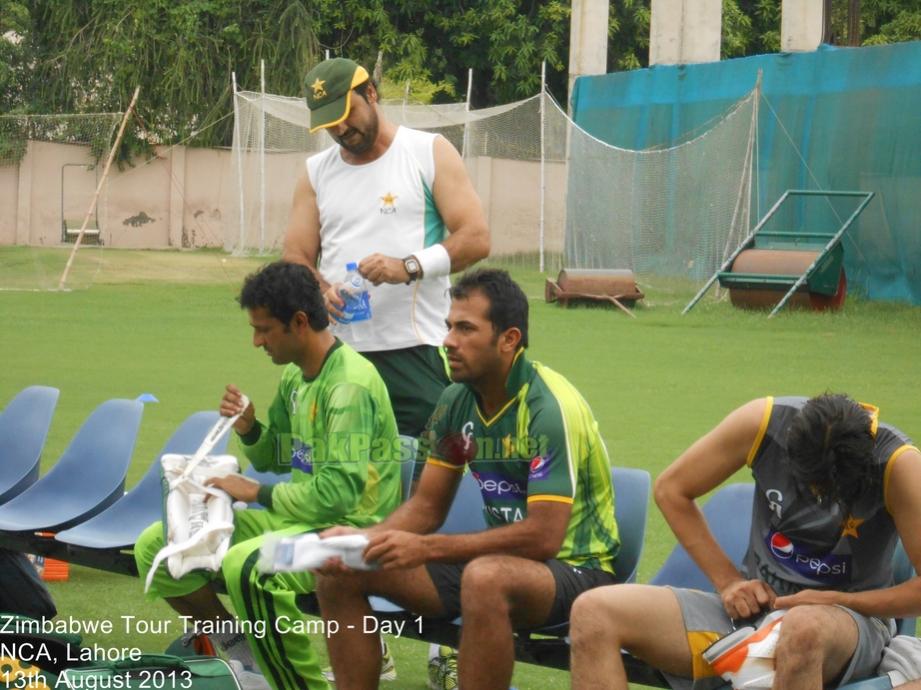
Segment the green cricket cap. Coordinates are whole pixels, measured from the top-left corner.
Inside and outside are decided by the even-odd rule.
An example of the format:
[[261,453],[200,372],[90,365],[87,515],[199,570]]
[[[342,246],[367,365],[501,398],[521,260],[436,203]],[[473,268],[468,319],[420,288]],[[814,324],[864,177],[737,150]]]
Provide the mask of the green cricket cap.
[[304,81],[307,104],[311,114],[309,131],[312,133],[320,129],[334,126],[345,120],[349,115],[351,90],[369,79],[369,74],[365,68],[346,58],[333,58],[321,62],[308,72]]

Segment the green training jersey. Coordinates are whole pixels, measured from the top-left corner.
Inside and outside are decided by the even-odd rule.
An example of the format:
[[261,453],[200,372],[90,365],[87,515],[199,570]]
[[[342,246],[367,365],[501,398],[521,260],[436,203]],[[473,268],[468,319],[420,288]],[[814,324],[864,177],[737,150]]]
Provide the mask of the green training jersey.
[[462,472],[467,465],[481,490],[487,524],[492,528],[523,520],[532,502],[555,501],[573,505],[567,531],[557,558],[576,566],[614,571],[613,562],[619,549],[610,462],[590,407],[575,388],[563,376],[536,362],[529,361],[520,349],[505,385],[511,400],[489,420],[484,417],[474,390],[466,384],[453,384],[444,390],[434,411],[422,447],[429,463]]
[[378,522],[394,510],[401,500],[400,463],[401,453],[395,420],[385,385],[373,365],[338,339],[328,352],[318,376],[307,380],[298,365],[290,364],[285,368],[275,397],[268,411],[268,424],[257,423],[248,435],[240,437],[244,453],[258,470],[280,473],[291,472],[291,481],[261,488],[259,501],[273,511],[316,529],[338,524],[347,524],[360,527]]

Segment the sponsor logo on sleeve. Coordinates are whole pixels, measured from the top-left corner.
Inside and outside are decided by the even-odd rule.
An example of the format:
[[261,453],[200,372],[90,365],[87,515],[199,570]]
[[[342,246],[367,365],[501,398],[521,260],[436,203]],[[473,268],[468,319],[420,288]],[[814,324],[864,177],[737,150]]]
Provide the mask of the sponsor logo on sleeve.
[[550,474],[552,459],[549,454],[541,456],[539,455],[533,458],[530,463],[529,474],[528,481],[534,481],[546,479]]

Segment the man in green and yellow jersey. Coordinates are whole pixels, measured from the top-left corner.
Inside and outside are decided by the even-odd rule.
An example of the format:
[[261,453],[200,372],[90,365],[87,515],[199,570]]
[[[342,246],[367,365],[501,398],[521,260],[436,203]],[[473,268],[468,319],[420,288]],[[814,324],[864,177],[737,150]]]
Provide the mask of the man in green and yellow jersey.
[[[364,557],[380,569],[370,572],[350,572],[337,563],[326,564],[317,586],[324,618],[338,623],[338,633],[329,637],[328,646],[338,688],[349,690],[377,687],[381,655],[376,636],[363,633],[361,623],[369,612],[366,594],[384,595],[420,615],[445,618],[464,617],[459,660],[460,688],[508,689],[514,664],[513,631],[566,622],[573,599],[582,591],[614,582],[614,560],[619,550],[609,458],[590,409],[576,389],[562,376],[528,358],[528,298],[504,270],[481,270],[466,274],[452,289],[445,344],[453,384],[444,391],[435,409],[421,448],[428,458],[416,493],[385,521],[366,530],[370,542]],[[461,478],[467,468],[480,487],[489,529],[478,533],[454,535],[434,534],[446,516]],[[346,533],[350,528],[336,528],[327,534]]]
[[[292,474],[290,481],[266,486],[239,474],[212,480],[213,485],[228,492],[235,500],[260,503],[264,509],[235,511],[232,546],[222,561],[222,576],[239,620],[235,619],[221,604],[210,584],[217,574],[197,570],[175,581],[163,566],[154,576],[151,590],[189,620],[200,621],[204,630],[218,630],[210,637],[225,649],[244,688],[311,689],[328,687],[307,636],[310,627],[297,624],[304,618],[295,603],[297,595],[313,591],[315,577],[309,573],[280,573],[266,577],[255,569],[265,534],[292,535],[343,524],[361,528],[377,523],[396,508],[401,498],[398,436],[385,385],[373,365],[329,333],[327,312],[317,280],[306,267],[277,261],[246,278],[239,300],[251,320],[254,346],[263,348],[275,364],[286,365],[266,423],[257,420],[252,403],[243,410],[240,390],[228,385],[220,406],[225,417],[243,413],[234,425],[246,456],[258,470]],[[141,535],[134,551],[143,578],[163,544],[163,526],[156,522]],[[264,676],[249,667],[255,660]]]

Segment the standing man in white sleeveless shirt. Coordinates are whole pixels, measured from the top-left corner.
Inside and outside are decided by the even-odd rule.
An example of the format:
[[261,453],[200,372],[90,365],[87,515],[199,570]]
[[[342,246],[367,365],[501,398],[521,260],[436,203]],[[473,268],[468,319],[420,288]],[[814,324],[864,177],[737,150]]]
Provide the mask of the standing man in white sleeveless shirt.
[[[482,207],[457,150],[442,136],[398,126],[387,120],[379,106],[379,94],[366,69],[346,58],[334,58],[318,64],[305,77],[306,100],[311,113],[310,132],[326,129],[337,145],[307,159],[305,173],[297,180],[282,259],[307,265],[318,277],[330,315],[336,320],[344,303],[338,291],[350,262],[356,262],[360,273],[370,282],[371,320],[335,325],[333,332],[372,362],[386,383],[400,434],[420,437],[443,389],[450,383],[441,345],[447,333],[445,322],[450,305],[449,276],[488,256],[491,240]],[[456,687],[456,653],[447,647],[430,650],[430,685],[440,688]],[[385,648],[381,679],[395,677],[389,651]],[[413,477],[418,478],[423,463],[418,463]]]
[[449,383],[440,347],[446,334],[445,320],[449,307],[449,276],[488,256],[490,236],[481,205],[457,150],[442,136],[398,126],[387,120],[379,106],[379,94],[366,69],[350,60],[338,57],[318,64],[305,77],[306,99],[311,112],[311,133],[325,128],[337,144],[307,160],[305,174],[298,178],[282,258],[309,266],[318,276],[330,314],[336,319],[343,304],[338,288],[346,273],[346,264],[353,261],[370,284],[371,320],[337,325],[334,333],[373,362],[387,385],[401,434],[419,437],[443,388]]

